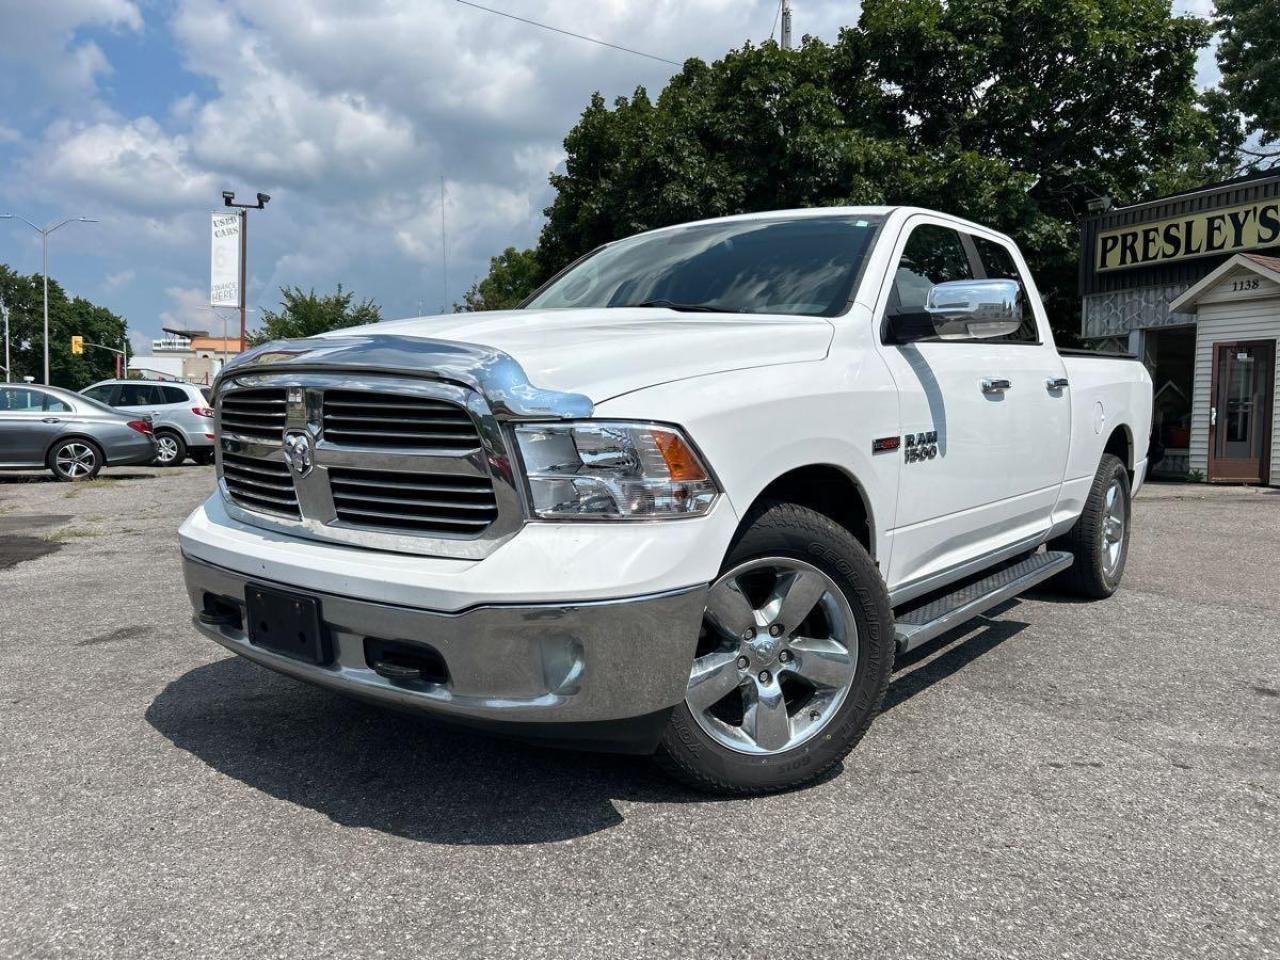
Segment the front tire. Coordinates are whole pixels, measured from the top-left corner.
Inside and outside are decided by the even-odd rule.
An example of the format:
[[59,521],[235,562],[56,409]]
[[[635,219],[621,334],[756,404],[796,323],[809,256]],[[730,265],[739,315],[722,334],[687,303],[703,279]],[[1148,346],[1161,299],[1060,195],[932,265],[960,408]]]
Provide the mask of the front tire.
[[1127,560],[1131,512],[1131,499],[1129,475],[1122,461],[1110,454],[1104,453],[1080,518],[1068,533],[1050,542],[1049,549],[1069,551],[1075,558],[1072,566],[1055,578],[1052,584],[1063,592],[1091,599],[1105,599],[1118,589]]
[[155,438],[157,453],[154,461],[158,466],[165,467],[177,466],[182,463],[187,454],[187,446],[183,437],[172,430],[156,431]]
[[813,780],[841,761],[862,738],[879,709],[896,655],[892,614],[883,580],[865,549],[848,531],[820,513],[789,503],[772,503],[758,510],[729,552],[710,594],[685,701],[675,707],[656,758],[665,771],[697,788],[721,794],[743,795],[787,790]]
[[76,482],[90,480],[97,476],[104,463],[104,457],[100,448],[90,441],[76,438],[57,443],[49,453],[48,466],[57,480],[67,482]]

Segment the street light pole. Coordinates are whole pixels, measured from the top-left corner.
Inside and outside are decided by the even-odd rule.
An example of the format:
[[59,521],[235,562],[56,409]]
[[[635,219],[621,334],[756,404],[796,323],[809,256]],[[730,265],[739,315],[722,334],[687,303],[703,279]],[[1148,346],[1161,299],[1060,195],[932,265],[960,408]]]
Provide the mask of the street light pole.
[[[48,312],[48,236],[70,222],[98,223],[96,219],[81,217],[67,218],[52,226],[42,228],[26,218],[18,215],[16,218],[21,220],[42,236],[43,309],[43,384],[50,385],[49,317]],[[2,214],[0,219],[14,219],[15,214]]]
[[239,230],[240,245],[239,298],[240,326],[239,351],[244,352],[246,344],[246,314],[247,242],[247,211],[251,209],[262,210],[271,199],[269,195],[261,192],[256,194],[257,203],[235,203],[235,192],[223,190],[222,195],[225,207],[238,208],[240,221]]
[[6,303],[0,299],[0,315],[3,319],[4,329],[5,361],[4,365],[5,369],[5,383],[11,383],[11,365],[10,352],[9,309]]

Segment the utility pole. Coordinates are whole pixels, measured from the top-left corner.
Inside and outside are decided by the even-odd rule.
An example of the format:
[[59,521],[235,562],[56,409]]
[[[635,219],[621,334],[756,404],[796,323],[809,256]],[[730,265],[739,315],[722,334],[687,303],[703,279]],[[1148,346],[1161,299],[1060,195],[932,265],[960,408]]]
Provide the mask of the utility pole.
[[782,4],[781,15],[781,49],[789,51],[792,47],[792,16],[790,0],[781,0]]
[[447,261],[447,236],[445,202],[445,178],[441,175],[440,182],[441,235],[442,279],[442,293],[441,314],[446,313],[448,300],[447,289],[448,284]]
[[[50,385],[49,319],[48,312],[48,236],[70,222],[97,223],[96,219],[81,217],[65,219],[55,225],[42,228],[24,217],[16,216],[41,235],[42,239],[43,308],[43,384]],[[0,219],[14,219],[15,214],[2,214]]]
[[256,194],[257,203],[235,203],[235,192],[223,190],[222,195],[225,207],[238,208],[240,221],[239,228],[240,251],[239,264],[239,304],[240,322],[239,351],[244,352],[246,344],[246,297],[247,259],[247,211],[251,209],[262,210],[271,199],[269,195],[261,192]]
[[11,383],[11,376],[10,341],[9,328],[9,309],[6,303],[0,299],[0,316],[3,320],[4,328],[5,363],[5,383]]

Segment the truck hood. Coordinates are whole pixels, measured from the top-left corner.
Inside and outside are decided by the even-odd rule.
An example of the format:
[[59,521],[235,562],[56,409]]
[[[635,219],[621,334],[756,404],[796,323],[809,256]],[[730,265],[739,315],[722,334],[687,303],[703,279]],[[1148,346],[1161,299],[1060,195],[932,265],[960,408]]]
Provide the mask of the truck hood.
[[467,343],[495,348],[513,357],[537,387],[583,394],[596,403],[642,388],[708,374],[777,364],[819,360],[826,356],[835,329],[829,321],[821,318],[765,317],[739,314],[681,313],[661,308],[522,310],[450,314],[391,321],[333,332],[332,336],[387,334]]

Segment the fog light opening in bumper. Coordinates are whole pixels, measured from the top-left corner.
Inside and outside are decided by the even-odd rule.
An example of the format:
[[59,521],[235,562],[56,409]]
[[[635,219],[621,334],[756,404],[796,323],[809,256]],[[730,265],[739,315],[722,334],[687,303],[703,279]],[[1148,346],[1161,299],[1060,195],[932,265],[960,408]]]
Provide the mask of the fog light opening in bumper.
[[393,682],[411,685],[446,685],[449,681],[448,669],[441,654],[432,647],[422,644],[365,637],[364,642],[365,659],[368,666],[382,677]]

